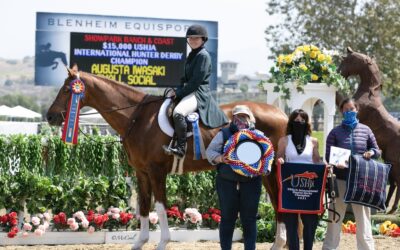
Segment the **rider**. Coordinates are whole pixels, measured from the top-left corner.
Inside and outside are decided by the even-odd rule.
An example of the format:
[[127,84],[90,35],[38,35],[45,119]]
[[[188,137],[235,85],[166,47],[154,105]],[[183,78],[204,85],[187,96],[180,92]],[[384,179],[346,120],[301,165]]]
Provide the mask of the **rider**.
[[182,83],[177,89],[175,93],[175,101],[179,102],[175,108],[173,114],[173,118],[177,140],[177,144],[173,147],[163,147],[167,154],[174,154],[179,157],[185,156],[187,126],[185,118],[187,115],[197,110],[199,111],[200,118],[203,124],[211,128],[219,127],[227,123],[228,119],[216,103],[211,94],[209,84],[211,72],[211,58],[204,46],[208,39],[207,29],[200,25],[193,25],[188,28],[186,35],[187,42],[192,49],[186,60],[184,69],[185,73],[182,79]]

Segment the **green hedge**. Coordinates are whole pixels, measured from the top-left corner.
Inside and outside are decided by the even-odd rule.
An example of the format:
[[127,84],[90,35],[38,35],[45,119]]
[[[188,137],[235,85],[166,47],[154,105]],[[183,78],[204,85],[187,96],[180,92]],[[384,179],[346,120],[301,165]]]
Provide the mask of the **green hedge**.
[[[63,143],[59,136],[45,135],[13,135],[11,136],[0,136],[0,193],[0,209],[19,211],[24,207],[21,201],[25,200],[28,213],[34,214],[51,209],[54,214],[62,211],[68,214],[81,210],[95,209],[99,207],[107,208],[111,206],[124,208],[128,206],[127,201],[130,196],[130,189],[126,183],[125,176],[131,176],[134,188],[138,189],[133,169],[127,163],[127,158],[121,143],[111,143],[119,138],[111,136],[80,136],[78,145],[70,146]],[[201,213],[205,212],[212,207],[218,207],[215,186],[216,170],[180,175],[171,175],[167,177],[167,190],[168,206],[177,205],[181,210],[191,207],[198,208]],[[261,217],[257,223],[259,231],[258,236],[258,241],[273,241],[275,232],[274,212],[271,205],[261,202],[259,213]],[[261,195],[263,201],[265,195]]]
[[[0,207],[9,210],[22,210],[21,200],[25,200],[29,213],[36,213],[44,210],[51,209],[55,212],[73,212],[81,209],[85,210],[100,207],[118,206],[122,208],[127,206],[127,200],[130,195],[130,191],[125,182],[125,176],[132,176],[133,185],[136,189],[136,180],[134,173],[134,169],[127,164],[127,158],[125,152],[120,143],[112,143],[119,139],[113,136],[80,136],[78,145],[70,146],[63,143],[59,136],[45,135],[14,135],[10,136],[0,136],[0,187]],[[215,180],[215,171],[201,172],[202,173],[168,176],[167,184],[168,205],[177,205],[182,209],[189,207],[196,207],[201,210],[216,207]]]
[[133,169],[128,166],[125,155],[120,143],[113,143],[117,138],[110,136],[100,136],[80,137],[78,146],[69,146],[63,143],[59,136],[31,135],[27,136],[21,135],[14,135],[10,136],[0,136],[0,181],[0,207],[9,210],[21,210],[23,205],[21,201],[25,200],[29,213],[35,213],[50,209],[54,212],[64,211],[71,212],[83,209],[92,209],[100,206],[104,207],[115,206],[126,207],[126,202],[130,191],[125,182],[125,176],[133,174]]

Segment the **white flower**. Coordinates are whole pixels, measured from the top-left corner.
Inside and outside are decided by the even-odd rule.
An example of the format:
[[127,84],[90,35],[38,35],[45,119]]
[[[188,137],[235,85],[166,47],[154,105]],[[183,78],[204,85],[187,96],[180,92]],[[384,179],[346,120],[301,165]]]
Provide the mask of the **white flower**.
[[74,224],[72,223],[76,223],[76,222],[75,218],[68,218],[67,223],[69,225]]
[[112,213],[112,218],[117,220],[118,219],[120,218],[120,214],[118,213],[114,213],[113,215]]
[[202,221],[202,217],[200,213],[199,213],[197,209],[193,208],[186,208],[184,214],[184,218],[185,216],[186,220],[190,220],[191,223],[198,223]]
[[333,56],[337,56],[339,55],[339,51],[335,50],[331,50],[323,49],[322,52],[323,54]]
[[43,231],[44,233],[46,229],[44,225],[39,225],[38,228],[39,229]]
[[149,213],[149,219],[150,223],[154,224],[153,225],[157,224],[158,220],[158,216],[156,212],[153,212]]
[[83,220],[85,217],[84,213],[81,211],[77,211],[79,212],[74,213],[73,217],[76,218],[80,219],[78,220]]
[[84,219],[81,224],[82,224],[83,229],[84,228],[88,228],[89,224],[88,220]]
[[38,228],[38,230],[37,228],[34,232],[34,234],[38,236],[42,236],[44,234],[44,230],[43,232],[42,230]]
[[35,216],[31,218],[32,223],[34,226],[38,226],[40,223],[40,219],[37,217]]
[[32,230],[32,225],[29,223],[24,223],[23,228],[24,230],[28,231]]
[[92,226],[90,226],[87,231],[90,235],[91,234],[95,231],[95,228]]
[[79,224],[77,222],[73,222],[75,223],[70,224],[70,229],[74,231],[75,231],[79,229]]
[[112,206],[111,211],[113,213],[118,213],[119,214],[120,213],[120,209],[118,208],[113,208]]
[[297,61],[302,58],[303,58],[303,52],[301,51],[297,51],[294,53],[293,60],[293,61]]
[[45,220],[50,221],[51,219],[51,217],[49,213],[47,212],[43,214],[43,215],[45,219]]

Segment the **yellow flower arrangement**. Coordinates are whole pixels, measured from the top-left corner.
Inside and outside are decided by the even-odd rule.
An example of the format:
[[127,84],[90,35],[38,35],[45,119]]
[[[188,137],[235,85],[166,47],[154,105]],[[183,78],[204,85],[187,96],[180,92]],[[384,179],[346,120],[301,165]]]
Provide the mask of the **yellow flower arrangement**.
[[276,84],[274,91],[279,92],[283,92],[285,98],[290,98],[289,88],[285,86],[285,84],[291,82],[295,84],[298,91],[303,91],[304,85],[310,82],[325,82],[328,86],[332,84],[339,89],[343,91],[348,90],[348,84],[344,78],[336,71],[336,66],[333,62],[332,56],[338,55],[337,52],[325,50],[320,50],[316,45],[306,44],[297,47],[292,53],[286,54],[280,54],[276,59],[276,64],[271,68],[270,72],[272,76],[268,81]]

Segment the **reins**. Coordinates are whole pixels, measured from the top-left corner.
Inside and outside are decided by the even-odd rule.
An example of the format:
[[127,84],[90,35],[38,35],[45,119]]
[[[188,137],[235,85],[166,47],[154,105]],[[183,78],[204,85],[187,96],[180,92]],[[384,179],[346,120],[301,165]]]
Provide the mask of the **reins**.
[[[164,92],[163,96],[159,96],[158,98],[154,98],[153,100],[146,101],[150,95],[146,94],[140,102],[136,104],[125,107],[107,110],[102,112],[107,113],[109,113],[130,108],[135,108],[136,106],[136,109],[132,114],[130,118],[131,123],[130,124],[130,125],[122,137],[121,135],[119,140],[118,140],[107,142],[102,143],[102,144],[106,144],[121,143],[127,138],[132,130],[135,123],[140,113],[141,112],[138,112],[143,105],[159,101],[170,97],[167,97],[171,89],[167,88]],[[92,140],[88,134],[84,132],[79,127],[79,131],[90,140]],[[92,113],[81,114],[78,116],[81,116],[101,113],[99,112],[90,112]],[[65,119],[63,115],[62,113],[62,115],[64,119]]]
[[[166,88],[163,94],[163,95],[148,101],[146,101],[150,95],[146,93],[142,100],[138,103],[124,107],[117,108],[113,108],[108,110],[103,110],[100,112],[92,112],[83,114],[79,114],[79,118],[81,116],[85,116],[94,114],[105,113],[110,113],[118,111],[136,107],[136,110],[133,111],[129,120],[131,121],[129,126],[126,130],[123,136],[120,135],[120,139],[118,140],[107,142],[102,143],[102,144],[106,144],[121,143],[128,137],[131,132],[136,121],[140,113],[141,112],[138,112],[143,105],[155,102],[166,99],[167,98],[171,98],[170,93],[174,89],[170,88]],[[91,139],[88,133],[83,132],[81,128],[79,126],[79,132],[81,133],[90,140],[94,140],[92,139]],[[68,111],[64,110],[60,112],[61,116],[65,122],[65,116],[64,114]],[[57,105],[64,106],[57,103],[55,104]],[[79,79],[79,74],[78,77]],[[155,97],[157,96],[152,96]]]

